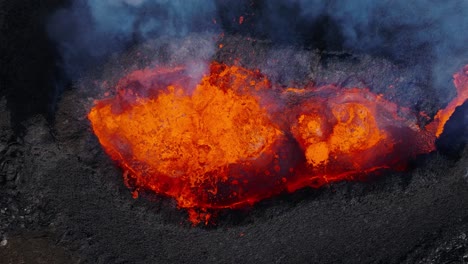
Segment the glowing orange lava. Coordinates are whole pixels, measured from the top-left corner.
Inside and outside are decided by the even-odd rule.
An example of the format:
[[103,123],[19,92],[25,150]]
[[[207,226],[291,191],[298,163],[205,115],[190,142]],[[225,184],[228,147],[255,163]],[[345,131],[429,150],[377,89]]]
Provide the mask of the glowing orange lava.
[[433,123],[428,126],[428,130],[429,128],[438,138],[442,134],[445,124],[449,119],[455,110],[455,108],[463,104],[468,97],[468,65],[466,65],[463,70],[459,72],[454,74],[454,84],[456,88],[457,92],[457,97],[452,100],[446,108],[439,110],[434,119]]
[[210,219],[209,209],[236,208],[251,204],[286,190],[291,191],[308,186],[318,187],[328,182],[350,179],[355,175],[383,168],[401,168],[410,157],[435,150],[434,143],[454,109],[468,99],[468,78],[464,71],[454,76],[458,95],[447,107],[439,112],[427,129],[417,126],[413,113],[385,100],[366,89],[342,89],[332,86],[281,89],[271,84],[267,78],[258,71],[251,71],[238,66],[229,66],[213,62],[210,67],[210,73],[197,84],[193,84],[193,79],[185,68],[139,70],[130,74],[118,82],[115,96],[97,102],[88,115],[95,133],[106,152],[124,168],[127,185],[137,190],[151,190],[158,194],[174,197],[180,208],[189,209],[189,218],[193,223],[206,222]]

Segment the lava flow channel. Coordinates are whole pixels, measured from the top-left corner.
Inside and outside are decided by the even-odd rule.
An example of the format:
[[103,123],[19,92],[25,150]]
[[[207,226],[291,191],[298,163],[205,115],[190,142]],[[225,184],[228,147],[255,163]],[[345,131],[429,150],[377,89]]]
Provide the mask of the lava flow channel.
[[318,187],[333,181],[350,180],[357,175],[384,168],[402,169],[411,157],[435,150],[435,140],[442,132],[444,125],[456,108],[468,98],[468,67],[453,76],[458,95],[446,108],[439,111],[432,122],[425,127],[419,127],[416,122],[418,114],[388,101],[366,89],[344,89],[331,85],[321,87],[279,88],[258,71],[212,62],[210,72],[197,84],[193,85],[193,79],[184,68],[159,68],[135,71],[118,82],[114,96],[96,102],[88,116],[94,131],[105,151],[124,169],[125,181],[138,195],[138,190],[149,190],[175,199],[179,207],[189,209],[189,219],[195,224],[209,221],[210,214],[206,211],[227,208],[238,208],[285,191],[291,192],[307,186]]

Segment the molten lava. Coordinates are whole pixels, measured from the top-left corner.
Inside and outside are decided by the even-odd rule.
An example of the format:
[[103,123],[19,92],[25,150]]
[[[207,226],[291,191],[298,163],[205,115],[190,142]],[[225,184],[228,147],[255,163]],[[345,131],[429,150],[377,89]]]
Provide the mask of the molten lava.
[[276,87],[260,72],[213,62],[209,73],[198,84],[194,84],[190,72],[181,67],[170,69],[161,68],[136,71],[121,79],[117,85],[115,96],[97,102],[88,115],[95,133],[106,152],[123,167],[127,184],[136,190],[148,190],[174,198],[180,207],[189,209],[190,220],[194,223],[210,220],[209,210],[225,208],[236,208],[251,204],[286,190],[291,191],[308,186],[318,187],[329,182],[350,179],[355,175],[383,168],[402,168],[410,157],[435,150],[435,139],[441,134],[444,125],[456,108],[468,98],[468,78],[465,72],[458,73],[454,76],[458,95],[446,108],[439,111],[433,121],[424,129],[416,124],[415,114],[388,101],[366,89],[344,89],[331,85],[320,87],[290,88],[284,89]]

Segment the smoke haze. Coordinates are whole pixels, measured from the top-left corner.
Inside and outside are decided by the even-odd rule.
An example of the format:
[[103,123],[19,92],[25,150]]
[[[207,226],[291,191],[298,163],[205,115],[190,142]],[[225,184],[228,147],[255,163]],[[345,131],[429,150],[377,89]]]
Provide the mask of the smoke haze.
[[130,46],[161,36],[181,37],[201,32],[238,34],[271,40],[273,44],[297,46],[309,49],[317,49],[325,51],[344,51],[354,53],[363,53],[386,57],[395,61],[415,64],[430,64],[433,74],[432,83],[437,87],[450,85],[451,73],[467,62],[468,54],[468,1],[462,0],[446,1],[424,0],[409,1],[405,0],[387,0],[383,1],[361,0],[348,1],[342,0],[328,1],[310,0],[246,0],[238,1],[216,0],[81,0],[57,11],[49,20],[48,31],[59,47],[65,68],[70,76],[75,76],[91,65],[103,60],[110,54],[124,50]]

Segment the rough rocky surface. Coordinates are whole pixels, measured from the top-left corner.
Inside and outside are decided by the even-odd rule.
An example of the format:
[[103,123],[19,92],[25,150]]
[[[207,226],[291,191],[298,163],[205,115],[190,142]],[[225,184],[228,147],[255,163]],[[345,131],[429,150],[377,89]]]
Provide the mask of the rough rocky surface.
[[[445,135],[445,139],[457,147],[419,157],[407,173],[387,172],[366,182],[341,182],[318,190],[306,189],[267,200],[245,210],[221,212],[217,225],[192,227],[187,220],[186,212],[178,210],[172,200],[146,195],[134,200],[123,183],[120,171],[102,150],[90,129],[86,116],[88,106],[129,69],[142,68],[155,61],[175,64],[185,57],[210,58],[210,51],[204,49],[203,35],[178,41],[169,39],[146,43],[125,54],[111,58],[106,66],[91,70],[85,79],[76,81],[76,89],[65,92],[58,104],[57,111],[53,111],[58,94],[53,82],[55,55],[43,27],[44,20],[51,9],[64,2],[60,0],[39,1],[3,0],[0,4],[1,60],[0,79],[0,263],[309,263],[468,263],[468,149],[462,147],[467,138],[466,133]],[[393,101],[417,111],[424,111],[432,115],[455,95],[449,80],[443,92],[430,87],[430,75],[423,65],[416,67],[410,63],[395,64],[381,57],[344,53],[324,53],[288,47],[275,47],[268,41],[246,39],[241,36],[226,36],[218,41],[225,46],[213,55],[213,59],[259,69],[274,81],[286,86],[292,85],[336,83],[346,87],[368,87]],[[455,113],[459,117],[448,125],[456,127],[466,121],[467,103]],[[179,57],[172,57],[175,50]]]
[[[467,177],[468,149],[460,154],[461,158],[454,160],[436,152],[414,160],[413,169],[405,173],[385,172],[367,182],[341,182],[319,190],[307,189],[273,198],[245,210],[221,212],[217,225],[192,227],[187,220],[186,213],[177,209],[174,202],[168,199],[146,195],[134,200],[123,183],[120,171],[101,149],[89,126],[86,116],[87,110],[100,91],[102,80],[116,81],[128,65],[125,57],[112,60],[104,71],[77,84],[77,89],[65,93],[60,101],[53,126],[40,115],[34,116],[23,122],[25,132],[23,137],[15,138],[8,122],[8,112],[4,99],[2,105],[2,150],[1,221],[1,233],[0,256],[12,263],[25,259],[33,263],[44,263],[44,259],[52,263],[244,263],[332,263],[336,262],[359,263],[461,263],[467,259],[468,183]],[[353,69],[365,68],[359,78],[365,80],[369,69],[376,66],[363,58]],[[329,78],[339,78],[341,73],[332,71]],[[313,52],[308,52],[309,59],[315,56]],[[320,77],[317,70],[309,73]],[[401,71],[392,74],[409,74]]]

